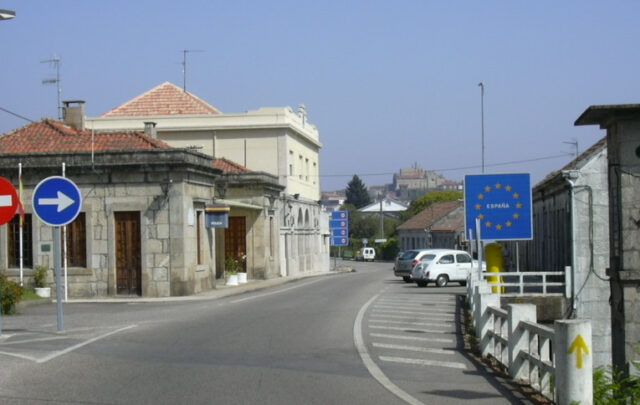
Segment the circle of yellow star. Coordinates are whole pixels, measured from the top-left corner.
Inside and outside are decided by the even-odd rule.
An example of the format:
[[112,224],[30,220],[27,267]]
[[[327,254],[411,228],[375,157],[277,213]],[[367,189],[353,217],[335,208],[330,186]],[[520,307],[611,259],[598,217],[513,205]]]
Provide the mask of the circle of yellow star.
[[486,186],[488,187],[485,187],[485,191],[487,192],[491,192],[492,190],[490,186]]
[[481,214],[481,216],[480,214],[477,218],[481,220],[482,220],[486,217],[485,216]]
[[503,226],[499,224],[497,226],[496,224],[496,229],[498,230],[502,230]]
[[502,185],[499,183],[495,185],[495,188],[499,190],[500,189],[502,188]]
[[513,215],[514,220],[515,219],[517,219],[521,216],[520,215],[516,213],[516,214]]
[[482,205],[480,204],[476,204],[475,207],[476,210],[478,210],[482,209]]
[[512,226],[512,222],[511,221],[507,221],[506,224],[507,227],[511,227]]
[[485,223],[486,227],[490,227],[488,228],[492,227],[492,223],[491,222],[487,222]]
[[514,199],[517,199],[521,196],[517,193],[514,193],[513,196]]
[[508,185],[505,187],[505,189],[508,193],[509,192],[512,190],[512,187]]
[[523,206],[523,204],[521,203],[517,203],[516,206],[516,208],[522,208]]
[[485,196],[483,194],[479,194],[478,197],[479,200],[483,200]]

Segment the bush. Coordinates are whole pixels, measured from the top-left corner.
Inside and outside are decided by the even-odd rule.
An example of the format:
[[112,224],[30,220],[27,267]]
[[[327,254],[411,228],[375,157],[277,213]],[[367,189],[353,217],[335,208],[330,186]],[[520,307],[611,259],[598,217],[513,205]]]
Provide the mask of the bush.
[[41,288],[46,287],[45,283],[47,274],[47,268],[43,266],[36,266],[33,278],[34,278],[34,286],[37,288]]
[[626,378],[622,373],[614,372],[604,368],[597,368],[593,374],[593,405],[636,405],[640,404],[640,378],[632,376]]
[[21,301],[23,293],[23,289],[18,283],[8,280],[5,274],[0,274],[0,283],[1,305],[2,314],[10,314],[15,312],[15,304]]
[[381,258],[385,260],[394,260],[399,251],[399,242],[397,238],[389,238],[385,243],[381,245],[379,249]]

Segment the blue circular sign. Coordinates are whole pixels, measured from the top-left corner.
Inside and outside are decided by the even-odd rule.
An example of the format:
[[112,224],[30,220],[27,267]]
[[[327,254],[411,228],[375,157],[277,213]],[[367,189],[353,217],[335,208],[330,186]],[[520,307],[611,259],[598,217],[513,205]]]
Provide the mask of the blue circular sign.
[[63,226],[68,224],[74,220],[80,212],[82,205],[82,197],[79,189],[74,182],[66,178],[58,176],[51,176],[40,181],[33,191],[32,204],[34,212],[45,224],[52,226]]

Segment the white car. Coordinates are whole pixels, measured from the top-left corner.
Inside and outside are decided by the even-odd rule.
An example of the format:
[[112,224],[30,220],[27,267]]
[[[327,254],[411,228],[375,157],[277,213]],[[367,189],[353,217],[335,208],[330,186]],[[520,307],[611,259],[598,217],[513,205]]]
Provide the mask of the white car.
[[374,261],[375,259],[375,249],[370,247],[364,247],[361,253],[356,256],[356,261]]
[[[432,249],[425,253],[422,257],[419,263],[415,265],[411,272],[411,279],[416,282],[419,287],[426,287],[430,282],[434,282],[439,287],[444,287],[451,281],[458,282],[464,286],[471,270],[477,268],[477,261],[473,260],[467,251],[444,249]],[[483,269],[486,267],[483,262]]]

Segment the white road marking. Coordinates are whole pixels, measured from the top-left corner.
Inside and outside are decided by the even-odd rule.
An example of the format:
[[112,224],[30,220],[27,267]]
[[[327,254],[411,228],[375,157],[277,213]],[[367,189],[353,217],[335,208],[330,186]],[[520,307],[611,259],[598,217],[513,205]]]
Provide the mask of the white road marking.
[[53,353],[40,359],[36,360],[36,363],[43,363],[51,360],[60,356],[71,352],[77,349],[107,337],[126,330],[136,327],[138,325],[130,325],[111,332],[109,332],[86,341],[70,347],[66,349],[59,351]]
[[442,354],[446,354],[448,355],[452,354],[456,354],[456,351],[449,349],[445,349],[427,348],[421,347],[400,345],[380,343],[374,342],[372,347],[384,348],[389,349],[410,351],[426,353]]
[[375,305],[374,308],[376,310],[385,310],[388,312],[392,310],[394,313],[409,314],[418,314],[427,315],[435,312],[438,313],[450,314],[454,315],[456,312],[449,310],[449,311],[442,309],[429,309],[425,308],[424,310],[420,311],[408,310],[401,307],[393,307],[389,306]]
[[67,336],[55,336],[57,337],[38,338],[21,340],[2,343],[0,346],[14,345],[19,344],[35,342],[47,341],[56,340],[66,339],[69,337]]
[[353,331],[354,339],[354,343],[365,366],[374,379],[376,379],[382,386],[402,400],[412,405],[426,405],[415,398],[391,382],[388,377],[384,374],[378,366],[372,359],[368,352],[362,336],[362,325],[365,312],[371,304],[378,296],[376,295],[363,305],[359,311],[356,318]]
[[[370,323],[374,323],[395,324],[399,324],[419,326],[424,326],[443,327],[452,326],[446,323],[430,322],[415,322],[399,321],[382,319],[378,319],[370,318]],[[451,323],[453,322],[448,322]]]
[[383,311],[377,310],[371,312],[371,315],[380,318],[396,319],[427,320],[448,320],[452,318],[451,315],[443,314],[424,314],[423,316],[409,315],[410,316],[396,315],[398,311]]
[[382,361],[399,363],[416,365],[425,366],[435,366],[452,368],[461,369],[465,370],[467,367],[463,363],[455,362],[448,362],[431,360],[427,360],[408,358],[381,356],[378,358]]
[[401,327],[381,326],[369,326],[370,329],[377,329],[392,330],[407,331],[411,331],[425,333],[434,333],[443,334],[454,333],[450,331],[436,330],[426,329],[407,327]]
[[417,309],[423,310],[426,312],[434,311],[436,312],[449,311],[454,310],[454,306],[450,305],[437,305],[426,307],[428,306],[422,307],[424,308],[414,305],[408,305],[388,304],[380,303],[375,305],[374,304],[374,308],[387,308],[402,309],[419,310]]
[[252,296],[231,301],[232,304],[250,300],[260,298],[267,296],[278,294],[295,289],[307,286],[314,283],[325,280],[324,278],[319,278],[316,280],[312,281],[301,284],[291,287],[267,293]]
[[371,333],[368,335],[372,337],[393,339],[404,340],[418,341],[427,342],[452,343],[454,343],[454,339],[439,338],[429,337],[422,337],[402,335],[387,334],[377,333]]

